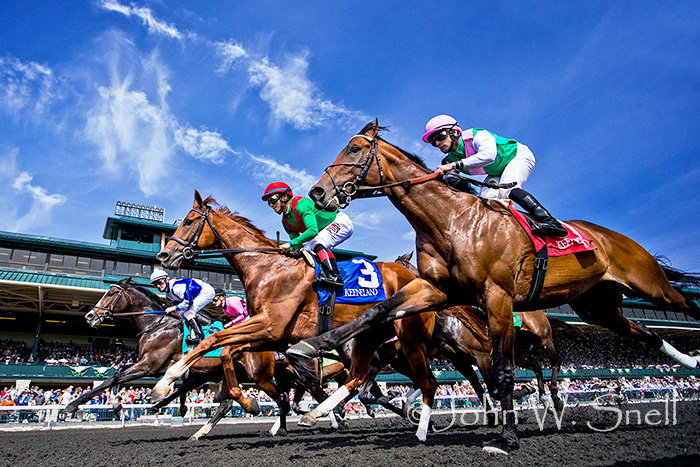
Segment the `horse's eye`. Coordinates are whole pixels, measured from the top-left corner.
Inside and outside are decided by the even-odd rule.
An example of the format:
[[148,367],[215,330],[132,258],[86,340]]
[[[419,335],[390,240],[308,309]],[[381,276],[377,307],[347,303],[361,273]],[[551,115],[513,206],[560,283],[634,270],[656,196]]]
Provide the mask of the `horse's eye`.
[[348,148],[348,152],[351,153],[355,153],[360,152],[361,148],[357,145],[352,145]]
[[183,222],[184,225],[187,226],[191,225],[193,223],[192,219],[186,218]]

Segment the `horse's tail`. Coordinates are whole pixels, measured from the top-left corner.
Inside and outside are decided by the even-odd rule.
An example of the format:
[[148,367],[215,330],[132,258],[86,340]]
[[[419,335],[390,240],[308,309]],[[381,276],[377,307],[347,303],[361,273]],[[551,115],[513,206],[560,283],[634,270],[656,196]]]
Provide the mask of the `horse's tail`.
[[[557,340],[558,342],[565,341],[573,345],[582,345],[586,340],[585,335],[579,326],[572,325],[561,319],[547,315],[552,330],[553,338]],[[556,347],[560,347],[558,343]]]
[[691,286],[700,288],[700,274],[686,272],[670,266],[670,262],[667,257],[658,255],[654,257],[661,267],[669,281],[677,288],[680,286]]

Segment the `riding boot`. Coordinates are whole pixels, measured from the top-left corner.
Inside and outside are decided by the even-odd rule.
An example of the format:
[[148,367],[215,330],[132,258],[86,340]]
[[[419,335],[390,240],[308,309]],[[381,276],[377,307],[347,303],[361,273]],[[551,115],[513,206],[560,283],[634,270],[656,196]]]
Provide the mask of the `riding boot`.
[[514,188],[510,193],[509,198],[514,201],[528,212],[538,223],[532,230],[533,234],[543,237],[546,235],[554,237],[565,237],[569,232],[539,203],[535,197],[526,191],[520,188]]
[[186,321],[190,332],[188,337],[185,340],[186,344],[191,345],[198,345],[204,338],[203,331],[199,323],[196,318],[186,319]]
[[330,288],[344,288],[344,283],[337,267],[337,263],[331,251],[322,245],[318,244],[313,248],[319,260],[321,267],[321,273],[314,284]]

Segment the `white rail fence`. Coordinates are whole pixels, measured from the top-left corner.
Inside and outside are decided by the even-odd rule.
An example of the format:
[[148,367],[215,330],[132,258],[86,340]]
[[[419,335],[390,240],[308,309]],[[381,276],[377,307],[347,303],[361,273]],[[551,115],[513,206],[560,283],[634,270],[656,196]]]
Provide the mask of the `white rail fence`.
[[[180,417],[179,404],[174,403],[162,409],[157,414],[150,411],[152,404],[123,404],[120,416],[116,418],[112,405],[92,404],[81,405],[75,414],[65,414],[65,405],[19,406],[0,406],[0,429],[7,429],[17,427],[52,429],[60,426],[69,426],[78,422],[87,423],[95,426],[120,424],[122,426],[137,424],[148,425],[170,425],[174,426],[193,423],[210,418],[218,410],[219,403],[188,403],[186,417]],[[607,389],[579,391],[560,391],[560,397],[566,400],[568,405],[582,405],[656,402],[673,399],[678,401],[689,400],[700,400],[700,390],[696,388],[670,388],[634,389],[626,389],[621,392],[612,391]],[[481,401],[474,395],[436,396],[434,406],[434,414],[444,413],[482,410]],[[515,402],[517,409],[526,409],[537,407],[539,403],[537,395],[533,394]],[[259,401],[262,417],[279,416],[278,407],[272,402]],[[366,416],[357,398],[349,401],[346,407],[353,418]],[[253,416],[246,413],[239,405],[235,404],[226,416],[229,420],[233,418],[251,420]],[[302,408],[307,411],[316,406],[315,401],[302,401]],[[372,406],[377,413],[389,413],[385,408],[378,406]],[[400,406],[405,399],[398,396],[391,402]]]

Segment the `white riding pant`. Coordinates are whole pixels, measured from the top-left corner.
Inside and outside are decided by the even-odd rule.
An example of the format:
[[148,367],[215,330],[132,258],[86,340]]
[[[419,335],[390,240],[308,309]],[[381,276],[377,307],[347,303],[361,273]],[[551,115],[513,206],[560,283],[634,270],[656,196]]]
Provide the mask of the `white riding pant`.
[[341,211],[339,211],[334,222],[330,224],[320,231],[318,235],[309,241],[304,245],[304,249],[312,253],[315,245],[320,244],[329,249],[333,248],[349,238],[352,234],[354,230],[354,225],[348,216]]
[[520,188],[526,182],[533,170],[535,165],[535,159],[534,155],[529,148],[525,145],[518,143],[516,156],[509,162],[500,176],[496,176],[490,175],[486,177],[485,181],[491,180],[503,184],[516,182],[516,185],[507,189],[496,189],[484,187],[480,190],[480,196],[486,198],[495,198],[508,199],[510,192],[513,188]]

